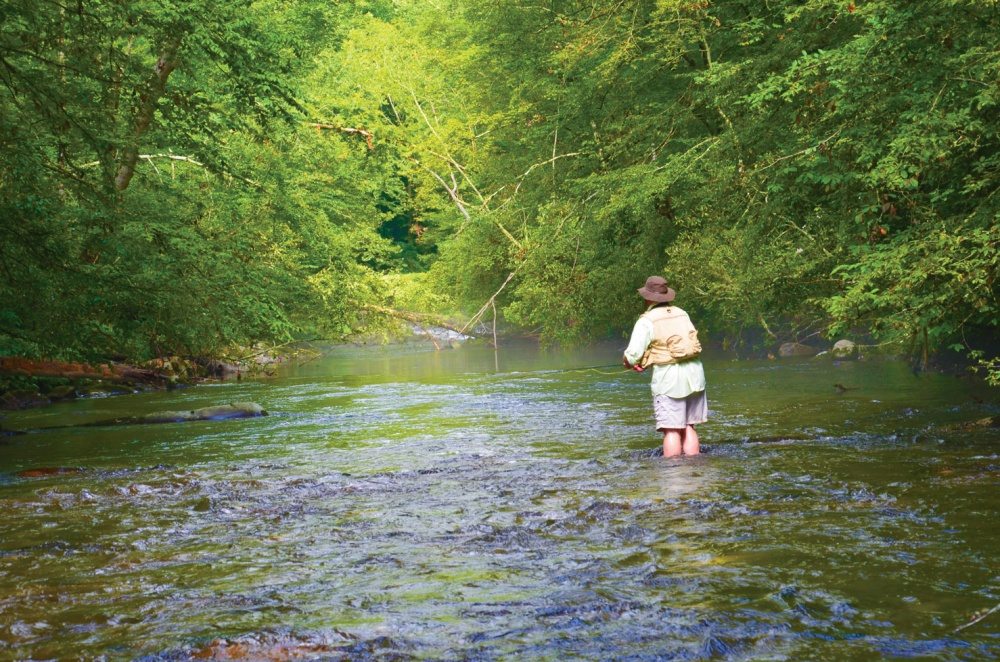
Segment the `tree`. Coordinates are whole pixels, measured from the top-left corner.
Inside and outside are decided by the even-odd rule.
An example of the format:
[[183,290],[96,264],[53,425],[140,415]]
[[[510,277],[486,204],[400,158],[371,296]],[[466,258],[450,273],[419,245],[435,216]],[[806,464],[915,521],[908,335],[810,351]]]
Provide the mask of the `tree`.
[[354,184],[365,175],[364,152],[336,138],[316,147],[325,157],[357,159],[358,170],[336,175],[343,187],[337,202],[300,177],[320,167],[298,147],[300,138],[310,138],[297,87],[318,53],[341,37],[339,23],[353,20],[349,9],[320,4],[289,6],[274,2],[150,2],[91,2],[74,6],[51,2],[12,2],[4,4],[0,24],[0,185],[4,241],[0,253],[0,352],[77,356],[142,358],[159,353],[214,353],[232,344],[319,331],[344,334],[358,322],[349,302],[365,295],[366,263],[372,253],[387,250],[362,208],[344,215],[346,200],[373,208],[371,188]]
[[[485,189],[499,190],[504,180],[541,162],[547,166],[518,186],[511,221],[523,251],[497,252],[488,236],[458,236],[440,246],[449,267],[467,260],[499,276],[517,270],[517,280],[505,290],[505,313],[555,339],[587,336],[622,325],[635,284],[650,272],[664,271],[711,330],[738,337],[746,330],[797,336],[816,330],[868,329],[894,343],[911,336],[933,350],[975,324],[996,329],[997,125],[996,116],[997,12],[989,3],[953,1],[941,12],[890,3],[772,2],[760,4],[679,1],[552,3],[464,3],[479,49],[469,66],[490,87],[481,94],[487,115],[494,118]],[[501,192],[493,199],[499,208],[509,201]],[[574,157],[547,163],[563,153]]]

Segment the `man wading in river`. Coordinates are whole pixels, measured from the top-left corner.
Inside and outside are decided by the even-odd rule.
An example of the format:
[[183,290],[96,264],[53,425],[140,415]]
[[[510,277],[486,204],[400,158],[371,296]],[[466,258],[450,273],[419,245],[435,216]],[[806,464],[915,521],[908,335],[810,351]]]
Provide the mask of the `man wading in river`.
[[685,311],[671,304],[676,294],[660,276],[650,276],[643,287],[637,290],[647,304],[646,312],[636,321],[624,358],[625,367],[641,372],[653,365],[651,385],[657,430],[663,433],[663,455],[669,457],[683,454],[696,455],[700,451],[699,438],[693,426],[707,421],[707,402],[704,370],[699,357],[701,349],[696,330]]

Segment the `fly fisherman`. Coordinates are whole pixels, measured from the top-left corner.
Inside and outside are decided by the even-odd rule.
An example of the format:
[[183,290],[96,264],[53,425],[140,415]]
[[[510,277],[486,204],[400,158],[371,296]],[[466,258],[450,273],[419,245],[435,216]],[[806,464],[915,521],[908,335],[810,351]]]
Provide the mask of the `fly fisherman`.
[[645,312],[636,322],[627,348],[624,353],[624,366],[640,372],[653,365],[651,388],[657,430],[663,433],[663,456],[670,457],[682,454],[693,455],[699,454],[699,438],[693,426],[707,420],[706,384],[703,367],[699,357],[701,349],[696,330],[685,311],[670,304],[677,294],[661,276],[650,276],[643,287],[637,290],[648,306]]

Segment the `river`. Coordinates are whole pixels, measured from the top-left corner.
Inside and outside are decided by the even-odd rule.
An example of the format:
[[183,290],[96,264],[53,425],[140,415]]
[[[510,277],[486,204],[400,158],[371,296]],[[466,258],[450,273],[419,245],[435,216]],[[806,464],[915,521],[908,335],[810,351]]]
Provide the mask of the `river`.
[[[705,361],[712,421],[700,427],[704,453],[699,457],[664,460],[652,425],[647,376],[609,368],[566,371],[618,361],[620,347],[608,345],[554,352],[522,345],[441,350],[418,346],[328,348],[317,361],[283,368],[277,377],[69,403],[7,415],[7,428],[39,428],[238,401],[260,402],[271,414],[264,418],[141,426],[64,428],[2,439],[0,458],[0,659],[268,659],[706,659],[869,660],[877,657],[1000,658],[1000,612],[962,627],[1000,602],[998,428],[961,430],[942,427],[1000,413],[997,392],[953,376],[914,373],[890,360]],[[59,466],[72,472],[23,478],[19,471]]]

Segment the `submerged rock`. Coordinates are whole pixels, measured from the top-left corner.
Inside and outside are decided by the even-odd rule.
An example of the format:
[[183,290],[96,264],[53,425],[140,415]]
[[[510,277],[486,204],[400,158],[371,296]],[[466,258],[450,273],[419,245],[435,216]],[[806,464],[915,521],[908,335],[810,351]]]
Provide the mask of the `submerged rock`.
[[167,411],[138,416],[123,417],[112,419],[104,419],[92,422],[75,425],[54,426],[29,430],[5,430],[4,434],[23,434],[27,432],[38,432],[75,427],[100,427],[107,426],[153,424],[214,420],[223,420],[267,416],[268,412],[259,404],[251,402],[241,402],[183,411]]
[[139,659],[162,660],[249,660],[278,661],[308,659],[339,660],[407,660],[415,657],[406,651],[411,645],[385,636],[377,636],[366,639],[337,629],[326,633],[311,633],[303,634],[265,630],[228,638],[220,637],[194,648],[169,652],[153,657]]
[[986,428],[1000,428],[1000,416],[992,416],[970,421],[963,422],[944,426],[940,429],[950,431],[967,431]]
[[17,472],[15,475],[20,478],[39,478],[60,475],[81,473],[83,469],[76,467],[38,467],[40,468],[27,469]]

